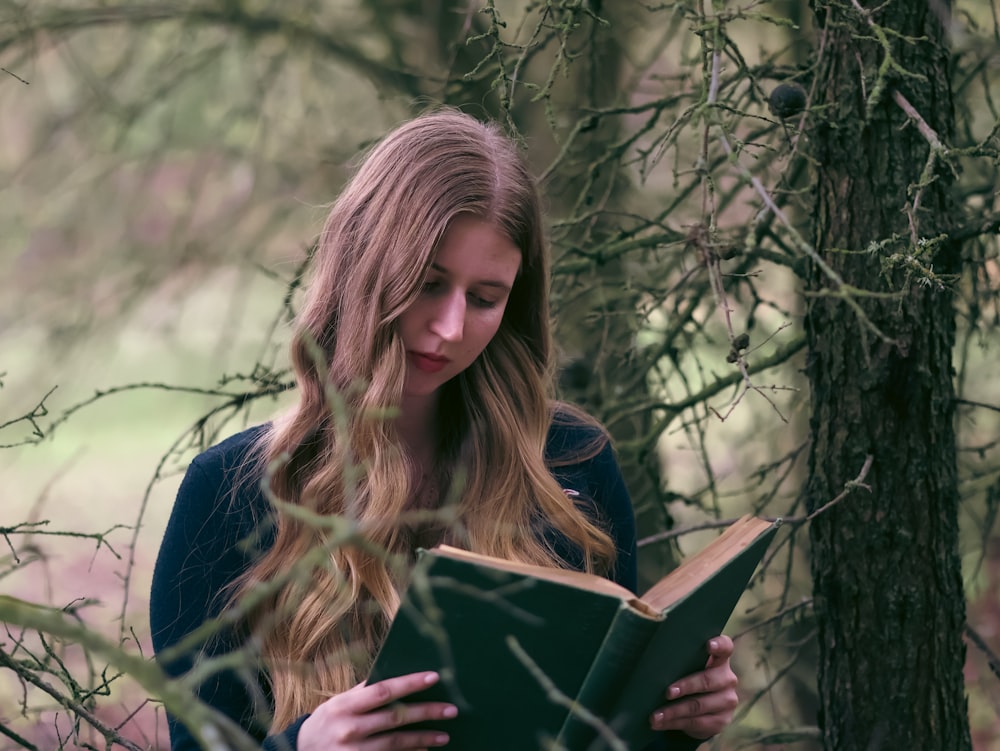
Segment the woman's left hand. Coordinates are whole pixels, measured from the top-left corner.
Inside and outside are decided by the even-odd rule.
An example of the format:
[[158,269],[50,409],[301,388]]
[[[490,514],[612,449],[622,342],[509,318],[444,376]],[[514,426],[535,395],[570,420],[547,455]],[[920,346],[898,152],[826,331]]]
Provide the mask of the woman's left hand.
[[737,688],[738,680],[730,665],[730,659],[734,650],[733,640],[726,636],[718,636],[708,642],[709,659],[704,670],[681,679],[669,686],[666,692],[667,704],[653,712],[650,725],[656,730],[679,730],[694,738],[705,739],[717,734],[731,722],[738,703]]

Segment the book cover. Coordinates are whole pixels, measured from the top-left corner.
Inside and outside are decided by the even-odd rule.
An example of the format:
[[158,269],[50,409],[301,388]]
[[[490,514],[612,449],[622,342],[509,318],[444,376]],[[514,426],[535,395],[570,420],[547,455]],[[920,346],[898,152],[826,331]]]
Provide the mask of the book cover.
[[[458,718],[424,725],[449,732],[451,747],[502,751],[543,748],[544,739],[555,739],[569,711],[552,698],[557,693],[574,698],[590,667],[589,657],[597,652],[618,610],[625,606],[619,598],[425,552],[370,675],[369,682],[423,670],[438,670],[442,681],[412,697],[412,701],[449,701],[459,706]],[[545,675],[551,687],[536,679],[537,674]]]
[[423,670],[438,670],[442,680],[410,701],[449,701],[459,706],[458,718],[425,725],[449,732],[452,747],[494,751],[566,748],[573,750],[610,748],[610,733],[624,740],[627,748],[639,748],[654,735],[648,728],[649,713],[664,702],[664,690],[672,680],[704,668],[706,641],[721,632],[778,525],[749,517],[741,521],[650,589],[641,601],[622,587],[599,577],[508,562],[443,547],[421,552],[410,585],[371,672],[369,682]]
[[[704,668],[708,658],[706,646],[709,639],[722,633],[731,615],[778,528],[778,524],[760,525],[757,519],[745,516],[712,544],[724,549],[727,542],[734,545],[728,552],[731,557],[718,567],[705,569],[705,564],[712,564],[710,545],[684,564],[689,568],[703,568],[702,573],[691,576],[680,568],[652,588],[662,588],[665,599],[672,600],[663,610],[664,618],[651,629],[643,629],[641,637],[635,637],[630,615],[623,615],[621,633],[609,632],[608,642],[619,645],[614,650],[606,648],[598,652],[579,695],[579,704],[606,723],[605,732],[613,737],[628,739],[627,748],[641,748],[654,738],[649,719],[654,710],[665,704],[665,687],[679,679]],[[567,749],[595,751],[609,748],[608,742],[589,724],[572,714],[560,735]],[[671,576],[676,588],[672,595],[666,585]]]

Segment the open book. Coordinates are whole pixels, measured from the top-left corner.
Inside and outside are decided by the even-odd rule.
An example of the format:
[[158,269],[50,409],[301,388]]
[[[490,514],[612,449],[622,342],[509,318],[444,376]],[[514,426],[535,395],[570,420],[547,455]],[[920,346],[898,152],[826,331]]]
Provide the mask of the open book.
[[450,747],[488,751],[640,749],[655,735],[648,725],[651,712],[665,703],[665,690],[671,682],[706,667],[708,639],[721,633],[780,523],[745,516],[639,597],[600,576],[507,561],[444,546],[422,551],[406,593],[367,682],[425,670],[438,670],[443,680],[409,701],[450,701],[459,707],[457,719],[428,724],[451,734]]

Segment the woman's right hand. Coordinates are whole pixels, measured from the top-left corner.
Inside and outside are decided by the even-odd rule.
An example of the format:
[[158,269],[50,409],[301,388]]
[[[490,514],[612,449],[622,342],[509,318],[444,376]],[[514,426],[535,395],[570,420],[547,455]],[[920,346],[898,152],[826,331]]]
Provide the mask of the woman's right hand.
[[404,749],[423,749],[446,745],[449,736],[442,731],[422,729],[406,729],[402,727],[419,721],[454,718],[458,708],[451,704],[436,702],[405,704],[395,703],[401,698],[425,689],[439,680],[439,674],[432,672],[422,672],[387,679],[370,685],[362,683],[325,701],[303,722],[298,735],[298,751],[396,751]]

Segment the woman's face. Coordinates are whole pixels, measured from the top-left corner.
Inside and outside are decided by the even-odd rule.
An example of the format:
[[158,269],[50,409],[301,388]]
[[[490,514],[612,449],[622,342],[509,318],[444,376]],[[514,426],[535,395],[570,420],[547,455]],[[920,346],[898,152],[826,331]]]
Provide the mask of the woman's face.
[[483,351],[498,331],[514,281],[521,263],[521,253],[511,240],[486,221],[469,215],[461,215],[452,221],[444,235],[418,298],[399,318],[399,331],[406,351],[407,367],[404,395],[411,398],[431,396],[446,382],[468,368]]

